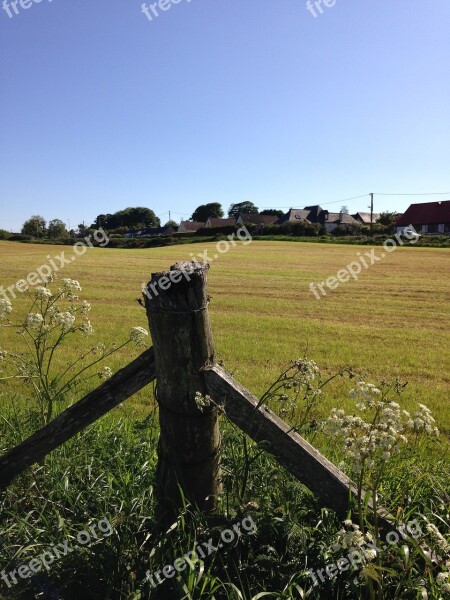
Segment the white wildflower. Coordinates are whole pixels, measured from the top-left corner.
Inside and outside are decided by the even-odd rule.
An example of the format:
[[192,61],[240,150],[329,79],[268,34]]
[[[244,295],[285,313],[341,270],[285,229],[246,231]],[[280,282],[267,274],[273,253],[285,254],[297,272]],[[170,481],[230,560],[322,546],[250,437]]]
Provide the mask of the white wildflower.
[[50,298],[53,296],[52,295],[51,291],[47,288],[42,286],[38,286],[35,290],[35,294],[38,299],[43,299]]
[[130,340],[138,346],[140,346],[144,344],[144,342],[145,338],[149,335],[147,331],[144,328],[140,327],[133,327],[130,336]]
[[56,277],[56,274],[53,272],[52,271],[49,275],[45,275],[41,277],[40,278],[41,283],[46,284],[53,282]]
[[319,368],[315,361],[311,360],[302,359],[298,358],[295,362],[297,368],[302,377],[302,380],[306,383],[312,381],[319,372]]
[[350,396],[357,400],[357,407],[361,410],[365,410],[368,408],[373,408],[376,404],[376,397],[381,395],[381,391],[373,384],[361,381],[357,383],[357,387],[350,391]]
[[195,397],[195,402],[197,406],[197,407],[202,413],[205,408],[207,408],[210,406],[212,401],[209,395],[203,396],[200,392],[196,392]]
[[1,350],[0,351],[0,361],[6,360],[4,359],[6,358],[8,354],[7,351]]
[[109,379],[113,374],[112,370],[109,367],[105,366],[98,373],[99,378],[102,379]]
[[42,314],[38,313],[28,313],[25,320],[25,327],[30,328],[38,327],[42,324],[44,320]]
[[12,306],[9,300],[5,299],[0,299],[0,318],[12,312]]
[[60,312],[53,315],[52,319],[56,324],[61,326],[65,330],[70,329],[75,321],[75,316],[70,312]]
[[427,531],[440,548],[445,551],[450,548],[450,545],[434,524],[428,523],[426,526]]
[[79,309],[80,314],[84,314],[88,313],[91,309],[91,305],[89,302],[85,301],[83,301],[83,303]]
[[80,325],[79,329],[81,333],[88,335],[92,335],[94,331],[94,330],[89,320],[87,319],[85,323],[81,325]]
[[81,291],[81,287],[78,281],[77,280],[73,280],[69,278],[64,278],[63,280],[62,278],[62,283],[65,290],[70,290]]
[[353,523],[351,519],[346,519],[346,521],[345,519],[343,523],[344,525],[344,526],[348,527],[352,527]]

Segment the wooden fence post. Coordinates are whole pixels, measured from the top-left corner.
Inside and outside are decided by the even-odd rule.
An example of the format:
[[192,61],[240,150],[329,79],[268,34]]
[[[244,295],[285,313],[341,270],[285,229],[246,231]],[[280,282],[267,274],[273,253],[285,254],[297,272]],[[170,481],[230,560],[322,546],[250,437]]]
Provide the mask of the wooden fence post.
[[219,460],[220,438],[217,409],[212,406],[200,411],[195,401],[196,391],[206,395],[206,386],[202,369],[214,365],[214,350],[208,310],[208,300],[206,284],[207,263],[183,262],[173,265],[168,271],[152,274],[152,278],[144,292],[145,302],[154,348],[157,385],[156,389],[160,418],[160,438],[158,450],[157,493],[161,502],[169,503],[169,511],[182,505],[181,488],[186,499],[203,511],[214,510],[217,495],[221,490],[221,476]]

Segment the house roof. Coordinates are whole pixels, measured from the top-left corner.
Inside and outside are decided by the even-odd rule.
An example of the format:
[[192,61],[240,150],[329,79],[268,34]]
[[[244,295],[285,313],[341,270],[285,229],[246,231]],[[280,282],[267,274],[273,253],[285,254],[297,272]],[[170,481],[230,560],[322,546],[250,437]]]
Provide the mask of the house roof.
[[404,214],[396,221],[396,226],[418,225],[429,224],[439,224],[450,223],[450,200],[445,201],[440,201],[424,203],[411,204]]
[[[370,224],[371,223],[370,212],[356,212],[358,213],[352,215],[352,217],[364,223]],[[380,213],[373,213],[372,218],[372,223],[375,223],[380,217]]]
[[290,209],[286,214],[280,217],[279,222],[282,223],[287,221],[294,222],[304,221],[309,223],[308,217],[309,217],[311,211],[308,209]]
[[350,225],[351,224],[358,224],[358,222],[350,215],[346,213],[334,213],[328,212],[325,218],[325,223],[333,223]]
[[309,215],[308,219],[312,222],[316,223],[320,221],[320,216],[323,211],[322,207],[319,206],[321,205],[314,205],[310,206],[307,206],[303,209],[309,211]]
[[220,227],[231,226],[236,224],[236,219],[232,218],[227,219],[225,218],[210,217],[207,222],[208,224],[209,222],[209,227]]
[[257,225],[261,224],[266,225],[272,224],[278,221],[279,217],[275,215],[262,215],[255,213],[241,213],[240,217],[244,223],[249,223]]
[[184,227],[186,231],[194,231],[194,232],[203,227],[204,227],[205,224],[200,222],[192,221],[181,221],[180,226]]

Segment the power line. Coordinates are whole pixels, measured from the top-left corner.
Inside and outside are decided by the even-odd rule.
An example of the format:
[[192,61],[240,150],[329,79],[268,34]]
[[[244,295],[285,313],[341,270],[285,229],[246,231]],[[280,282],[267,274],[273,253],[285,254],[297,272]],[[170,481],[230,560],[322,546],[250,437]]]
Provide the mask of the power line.
[[441,195],[450,195],[450,192],[444,192],[424,193],[400,193],[396,194],[388,193],[376,193],[378,192],[374,193],[377,195],[386,196],[420,196]]

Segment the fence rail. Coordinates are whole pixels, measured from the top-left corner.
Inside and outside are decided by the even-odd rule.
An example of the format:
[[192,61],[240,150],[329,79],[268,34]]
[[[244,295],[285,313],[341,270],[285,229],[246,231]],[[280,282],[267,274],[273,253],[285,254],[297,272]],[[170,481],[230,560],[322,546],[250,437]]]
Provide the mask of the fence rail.
[[61,413],[49,423],[18,445],[0,457],[0,489],[5,489],[16,476],[84,429],[155,379],[154,350],[150,348],[144,352],[137,358],[79,401]]

